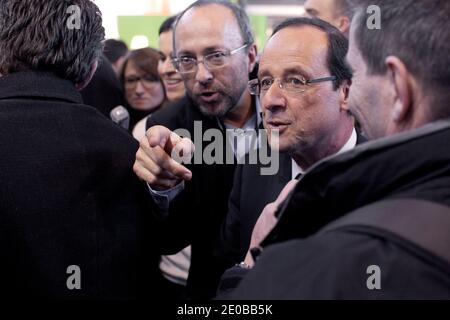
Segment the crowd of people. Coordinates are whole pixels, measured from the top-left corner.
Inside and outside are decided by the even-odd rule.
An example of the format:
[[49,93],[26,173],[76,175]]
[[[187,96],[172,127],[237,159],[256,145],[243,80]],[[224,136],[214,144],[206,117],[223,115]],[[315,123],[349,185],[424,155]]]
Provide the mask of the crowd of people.
[[[227,0],[197,0],[176,16],[169,17],[159,26],[159,47],[130,50],[122,40],[105,39],[100,11],[91,0],[72,0],[80,9],[80,28],[67,28],[67,1],[3,0],[0,5],[0,229],[3,287],[11,297],[37,297],[64,299],[132,299],[149,298],[174,301],[222,299],[450,299],[450,72],[450,2],[443,0],[306,0],[304,17],[289,18],[276,25],[263,48],[257,48],[246,8]],[[256,151],[267,149],[278,165],[275,174],[263,174],[269,163]],[[118,125],[110,115],[119,106],[127,111],[126,129]],[[379,28],[368,23],[378,18]],[[367,8],[377,6],[380,14]]]

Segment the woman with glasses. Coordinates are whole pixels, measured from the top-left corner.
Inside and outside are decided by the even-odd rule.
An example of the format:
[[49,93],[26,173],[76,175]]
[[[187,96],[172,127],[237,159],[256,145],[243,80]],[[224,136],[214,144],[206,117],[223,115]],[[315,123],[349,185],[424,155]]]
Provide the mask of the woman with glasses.
[[128,105],[128,110],[130,114],[130,130],[135,131],[140,131],[135,127],[138,122],[157,110],[163,105],[166,100],[165,90],[157,69],[160,56],[158,51],[152,48],[141,48],[143,49],[134,50],[130,52],[125,61],[121,74],[121,81],[124,89],[125,95]]

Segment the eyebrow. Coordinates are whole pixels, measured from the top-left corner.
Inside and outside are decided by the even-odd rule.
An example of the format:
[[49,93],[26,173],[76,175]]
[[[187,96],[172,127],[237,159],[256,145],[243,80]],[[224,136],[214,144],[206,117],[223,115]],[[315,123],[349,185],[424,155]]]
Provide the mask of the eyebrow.
[[319,15],[319,12],[316,10],[311,8],[307,8],[306,11],[307,13],[313,16],[315,16]]
[[[201,54],[204,55],[217,51],[221,51],[226,50],[225,48],[216,46],[212,46],[203,49]],[[189,51],[180,51],[179,55],[190,55],[194,56],[195,55],[193,52]]]
[[[291,75],[293,74],[297,75],[301,75],[305,77],[306,78],[310,78],[310,73],[300,66],[295,66],[297,67],[292,67],[290,68],[284,69],[282,73],[284,78],[287,75]],[[267,70],[261,70],[259,74],[258,73],[258,78],[261,78],[267,76],[271,76],[271,73]]]

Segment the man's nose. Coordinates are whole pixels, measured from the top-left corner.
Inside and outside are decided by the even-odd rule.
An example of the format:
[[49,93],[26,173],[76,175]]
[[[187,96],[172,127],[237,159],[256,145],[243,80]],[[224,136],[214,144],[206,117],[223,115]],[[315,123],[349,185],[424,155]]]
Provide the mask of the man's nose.
[[207,84],[211,82],[213,80],[213,76],[212,74],[205,65],[203,61],[199,61],[197,64],[196,79],[199,83],[203,84]]
[[162,68],[163,73],[167,74],[171,73],[175,73],[176,71],[172,63],[169,58],[168,58],[164,60]]
[[284,90],[281,86],[280,82],[278,81],[274,81],[274,82],[270,87],[265,93],[261,95],[261,102],[263,109],[267,109],[273,111],[277,110],[275,109],[285,108],[287,103]]

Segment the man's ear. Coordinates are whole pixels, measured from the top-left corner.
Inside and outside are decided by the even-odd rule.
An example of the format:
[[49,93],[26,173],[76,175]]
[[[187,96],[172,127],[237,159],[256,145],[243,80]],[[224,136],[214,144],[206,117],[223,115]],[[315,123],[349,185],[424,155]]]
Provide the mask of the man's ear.
[[403,62],[399,58],[395,56],[388,56],[385,61],[393,88],[395,90],[394,103],[393,107],[391,111],[391,120],[397,123],[404,121],[412,111],[413,93],[413,86],[412,82],[413,78]]
[[97,69],[98,65],[98,60],[94,60],[96,61],[92,64],[90,72],[87,78],[83,82],[75,84],[75,87],[77,91],[81,91],[83,89],[88,85],[95,73]]
[[350,28],[351,22],[351,20],[346,16],[341,16],[338,18],[337,27],[343,34],[348,36]]
[[248,73],[251,73],[253,70],[257,61],[257,56],[258,52],[256,44],[252,44],[249,49],[248,54],[249,62],[249,66]]
[[349,106],[348,101],[351,84],[351,80],[344,80],[339,89],[339,104],[341,109],[345,111],[349,112]]

